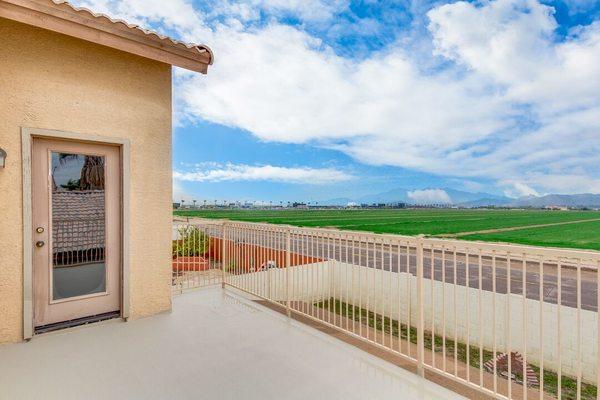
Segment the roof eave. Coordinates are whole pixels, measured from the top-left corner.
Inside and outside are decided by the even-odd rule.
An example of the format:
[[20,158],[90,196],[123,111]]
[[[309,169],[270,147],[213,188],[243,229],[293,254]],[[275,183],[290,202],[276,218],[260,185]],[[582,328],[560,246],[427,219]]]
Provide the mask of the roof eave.
[[191,46],[127,24],[121,21],[115,21],[103,15],[95,15],[86,10],[76,9],[67,3],[57,4],[53,2],[30,0],[0,0],[0,17],[6,18],[102,45],[200,73],[206,74],[213,61],[212,51],[206,46]]

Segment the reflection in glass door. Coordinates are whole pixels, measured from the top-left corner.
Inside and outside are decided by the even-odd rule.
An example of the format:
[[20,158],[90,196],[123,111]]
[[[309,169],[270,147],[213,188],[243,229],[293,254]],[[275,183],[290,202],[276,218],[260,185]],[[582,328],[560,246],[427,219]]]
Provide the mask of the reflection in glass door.
[[52,233],[52,299],[56,301],[106,292],[106,268],[105,157],[101,156],[52,152],[51,159],[52,194],[51,199]]

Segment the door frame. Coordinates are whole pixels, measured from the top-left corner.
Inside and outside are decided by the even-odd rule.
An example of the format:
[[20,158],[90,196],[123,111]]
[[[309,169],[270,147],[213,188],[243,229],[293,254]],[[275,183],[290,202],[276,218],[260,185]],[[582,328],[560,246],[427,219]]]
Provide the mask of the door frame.
[[33,140],[37,138],[62,140],[119,146],[120,152],[121,176],[121,296],[121,318],[128,320],[130,313],[129,306],[130,284],[129,246],[130,240],[130,140],[121,138],[107,137],[99,135],[26,127],[21,127],[22,146],[23,202],[23,339],[28,340],[34,336],[34,301],[33,278],[33,254],[34,248],[33,239],[32,200],[32,165],[31,160]]

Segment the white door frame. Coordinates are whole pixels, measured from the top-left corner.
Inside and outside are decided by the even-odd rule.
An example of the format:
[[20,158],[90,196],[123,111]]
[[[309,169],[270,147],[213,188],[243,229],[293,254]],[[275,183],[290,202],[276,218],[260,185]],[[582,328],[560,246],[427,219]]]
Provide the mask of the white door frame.
[[121,317],[126,320],[129,316],[129,291],[130,287],[129,250],[130,226],[130,143],[128,139],[106,137],[98,135],[25,127],[21,129],[22,143],[23,205],[23,337],[25,341],[32,338],[34,333],[33,264],[33,241],[31,159],[32,143],[34,138],[58,139],[120,146],[122,181],[121,193],[122,197],[121,218],[121,247],[122,251],[121,260],[122,273],[121,286]]

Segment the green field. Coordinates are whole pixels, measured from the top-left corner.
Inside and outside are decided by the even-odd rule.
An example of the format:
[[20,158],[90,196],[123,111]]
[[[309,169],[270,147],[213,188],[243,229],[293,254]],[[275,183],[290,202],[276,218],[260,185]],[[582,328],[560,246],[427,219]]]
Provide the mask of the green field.
[[[262,222],[311,227],[331,227],[340,229],[411,235],[423,234],[432,236],[449,235],[458,235],[461,239],[506,242],[545,246],[579,248],[600,250],[600,212],[592,211],[499,210],[411,209],[394,210],[389,208],[380,210],[217,210],[175,211],[175,215],[183,217],[195,217],[225,219],[252,222]],[[464,234],[464,233],[516,227],[522,229],[500,232]],[[573,221],[584,221],[579,223],[540,227],[530,227],[534,225],[566,223]]]

